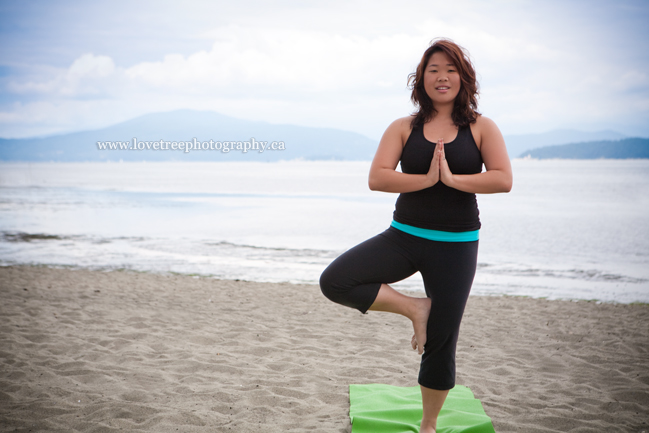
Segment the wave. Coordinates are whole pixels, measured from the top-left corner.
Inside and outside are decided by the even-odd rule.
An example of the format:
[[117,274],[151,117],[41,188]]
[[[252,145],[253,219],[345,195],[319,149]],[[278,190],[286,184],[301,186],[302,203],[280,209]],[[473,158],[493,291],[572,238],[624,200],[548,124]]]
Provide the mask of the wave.
[[639,284],[649,282],[647,279],[618,274],[596,269],[562,269],[542,268],[537,266],[513,265],[503,265],[483,263],[479,263],[478,266],[481,271],[498,275],[517,277],[527,277],[532,278],[547,277],[561,279],[566,279],[590,281],[613,282]]
[[[3,263],[24,264],[42,263],[58,264],[42,257],[43,251],[39,248],[30,249],[29,244],[44,243],[51,245],[47,252],[61,258],[59,264],[70,265],[81,255],[85,255],[86,261],[81,267],[131,269],[156,271],[170,267],[190,270],[210,260],[217,267],[230,269],[222,276],[233,275],[244,278],[249,274],[264,280],[264,272],[271,274],[267,278],[290,280],[294,275],[288,275],[300,266],[304,267],[300,281],[317,282],[316,270],[321,270],[342,252],[333,250],[283,247],[246,244],[226,240],[138,237],[103,237],[84,235],[69,235],[15,231],[2,231],[0,235],[0,241],[6,244],[22,244],[25,248],[19,248],[21,253],[14,257],[5,249]],[[578,280],[583,282],[606,283],[645,284],[647,279],[596,269],[583,269],[573,268],[561,269],[516,263],[482,263],[478,263],[478,275],[495,278],[495,282],[515,281],[521,286],[534,285],[533,280],[548,279],[555,280],[557,285],[562,286],[561,280]]]

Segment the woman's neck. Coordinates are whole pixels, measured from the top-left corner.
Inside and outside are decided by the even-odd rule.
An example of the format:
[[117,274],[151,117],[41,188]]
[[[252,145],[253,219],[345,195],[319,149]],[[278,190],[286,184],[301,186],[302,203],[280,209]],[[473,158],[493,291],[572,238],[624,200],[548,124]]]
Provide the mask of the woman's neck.
[[448,104],[437,104],[433,105],[433,106],[437,112],[438,113],[434,116],[440,119],[452,119],[453,117],[453,106],[454,105],[452,102]]

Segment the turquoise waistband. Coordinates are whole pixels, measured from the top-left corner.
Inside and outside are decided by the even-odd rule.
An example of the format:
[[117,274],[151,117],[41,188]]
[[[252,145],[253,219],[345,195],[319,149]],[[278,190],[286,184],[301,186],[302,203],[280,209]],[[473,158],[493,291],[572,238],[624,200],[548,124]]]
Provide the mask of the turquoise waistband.
[[470,242],[479,240],[479,230],[460,232],[451,232],[425,229],[400,223],[393,220],[391,226],[395,228],[411,235],[431,240],[445,242]]

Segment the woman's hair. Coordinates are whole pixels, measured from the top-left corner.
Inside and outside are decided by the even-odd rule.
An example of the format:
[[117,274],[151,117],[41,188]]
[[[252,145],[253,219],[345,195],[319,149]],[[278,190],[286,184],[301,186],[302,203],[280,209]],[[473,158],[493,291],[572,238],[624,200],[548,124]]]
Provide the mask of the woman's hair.
[[454,102],[452,117],[454,124],[459,127],[465,127],[476,121],[478,115],[477,106],[478,84],[474,68],[465,49],[448,39],[438,39],[432,41],[430,47],[425,51],[416,71],[408,75],[408,87],[412,89],[411,99],[417,110],[411,123],[412,127],[429,122],[437,113],[430,98],[427,94],[424,87],[424,74],[430,57],[436,52],[443,52],[456,67],[461,79],[461,88]]

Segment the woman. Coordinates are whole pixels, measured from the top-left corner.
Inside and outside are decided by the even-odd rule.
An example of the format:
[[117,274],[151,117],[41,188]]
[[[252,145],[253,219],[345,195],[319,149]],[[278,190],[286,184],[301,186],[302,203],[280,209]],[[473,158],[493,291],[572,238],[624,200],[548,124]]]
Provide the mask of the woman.
[[[400,193],[396,203],[393,222],[386,231],[349,250],[332,262],[321,276],[320,283],[324,295],[333,301],[365,312],[369,310],[397,313],[409,318],[413,325],[412,347],[422,356],[419,376],[423,405],[420,433],[434,433],[439,412],[449,391],[455,384],[455,353],[460,323],[476,270],[480,222],[475,193],[510,192],[512,185],[512,172],[503,137],[494,122],[478,113],[476,96],[478,92],[475,71],[465,51],[451,40],[438,39],[426,50],[414,74],[410,74],[408,82],[412,90],[411,98],[417,109],[414,115],[396,120],[385,130],[370,169],[369,186],[371,190]],[[389,284],[404,279],[418,271],[422,274],[427,298],[409,297],[394,290]],[[400,161],[402,172],[395,171]]]

